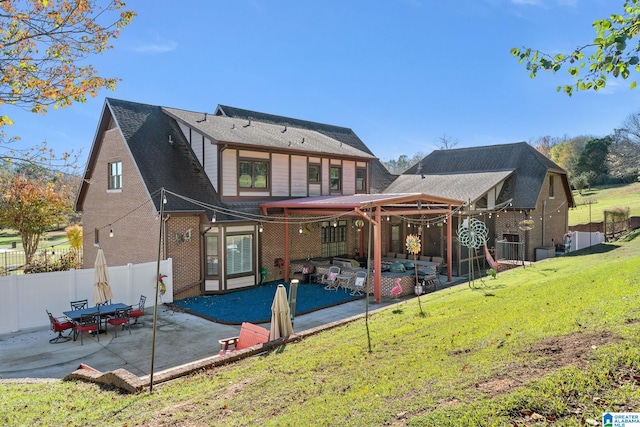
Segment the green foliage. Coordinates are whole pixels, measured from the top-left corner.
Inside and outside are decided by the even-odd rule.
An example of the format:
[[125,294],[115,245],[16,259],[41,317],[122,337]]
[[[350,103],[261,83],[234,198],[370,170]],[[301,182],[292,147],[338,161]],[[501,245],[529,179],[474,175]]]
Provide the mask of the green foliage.
[[573,226],[579,224],[587,224],[591,221],[596,222],[600,222],[604,220],[604,211],[619,208],[629,208],[629,216],[640,216],[640,182],[626,185],[606,186],[592,187],[589,191],[582,194],[574,193],[574,199],[576,203],[576,208],[569,210],[569,226]]
[[[640,238],[624,243],[599,245],[591,251],[550,259],[526,268],[507,271],[491,282],[492,297],[463,285],[422,296],[430,314],[424,317],[416,316],[417,300],[371,314],[372,353],[368,349],[364,319],[359,319],[300,340],[264,354],[154,386],[153,394],[126,395],[88,383],[67,381],[39,384],[0,383],[0,422],[5,425],[266,425],[306,425],[375,426],[383,425],[440,426],[582,425],[613,408],[631,412],[640,406],[640,385],[634,378],[640,371],[640,298],[637,265],[640,254]],[[615,274],[603,266],[615,266]]]
[[492,277],[494,280],[497,276],[497,271],[493,269],[488,269],[486,273],[487,275],[492,276]]
[[[640,48],[640,43],[632,41],[637,37],[640,27],[640,0],[629,0],[624,2],[622,14],[612,14],[607,18],[594,21],[593,26],[595,33],[593,41],[577,48],[572,52],[552,55],[530,48],[511,48],[511,54],[517,58],[519,62],[524,64],[531,78],[535,78],[539,71],[551,71],[555,73],[565,67],[569,75],[575,80],[575,84],[558,86],[556,90],[561,91],[570,96],[576,91],[591,90],[599,90],[606,87],[608,76],[626,79],[634,72],[640,71],[638,52]],[[632,81],[629,88],[635,88],[637,83]]]

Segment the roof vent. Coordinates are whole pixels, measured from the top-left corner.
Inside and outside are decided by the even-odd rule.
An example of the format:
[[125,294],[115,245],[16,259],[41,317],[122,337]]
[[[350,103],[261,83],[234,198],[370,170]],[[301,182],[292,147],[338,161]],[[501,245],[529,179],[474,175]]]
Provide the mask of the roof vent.
[[245,125],[242,126],[245,127],[245,128],[251,126],[251,119],[248,119],[248,123]]
[[168,135],[168,140],[169,144],[173,145],[173,142],[171,134]]

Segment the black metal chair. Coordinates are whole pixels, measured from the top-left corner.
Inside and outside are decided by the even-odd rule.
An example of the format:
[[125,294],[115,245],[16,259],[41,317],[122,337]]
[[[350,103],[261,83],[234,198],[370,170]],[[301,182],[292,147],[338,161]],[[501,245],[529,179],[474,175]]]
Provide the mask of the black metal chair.
[[141,295],[140,298],[139,303],[132,306],[137,307],[136,309],[132,309],[130,313],[130,317],[135,319],[134,324],[138,324],[138,319],[144,316],[144,310],[146,299],[145,295]]
[[99,312],[95,314],[82,314],[80,320],[75,323],[75,333],[80,335],[81,341],[81,345],[83,345],[83,334],[86,332],[94,332],[99,342],[100,328],[100,317]]
[[130,315],[131,311],[131,307],[121,309],[117,309],[114,314],[114,315],[108,318],[107,323],[112,325],[114,328],[114,336],[117,337],[117,327],[122,325],[123,330],[128,329],[131,335],[130,323],[131,317]]
[[[50,320],[51,326],[51,330],[58,333],[56,337],[48,341],[51,343],[56,343],[69,341],[72,337],[70,336],[74,326],[72,322],[66,319],[59,319],[55,317],[47,310],[46,311]],[[63,332],[69,330],[69,334],[63,336]]]
[[73,310],[78,310],[88,308],[88,300],[86,299],[82,299],[84,300],[71,301],[70,303],[72,311]]

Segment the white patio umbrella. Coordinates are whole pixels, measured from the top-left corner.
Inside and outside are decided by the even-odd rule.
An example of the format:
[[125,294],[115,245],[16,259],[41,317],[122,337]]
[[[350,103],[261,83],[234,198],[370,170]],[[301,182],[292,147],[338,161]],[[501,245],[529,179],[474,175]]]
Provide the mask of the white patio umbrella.
[[102,249],[98,249],[97,257],[95,262],[94,277],[94,286],[95,284],[93,300],[96,304],[102,304],[113,297],[112,291],[109,284],[109,278],[105,256]]
[[272,306],[272,314],[270,332],[270,340],[275,340],[282,337],[286,337],[293,334],[293,328],[290,316],[289,304],[288,303],[286,290],[283,284],[278,285]]

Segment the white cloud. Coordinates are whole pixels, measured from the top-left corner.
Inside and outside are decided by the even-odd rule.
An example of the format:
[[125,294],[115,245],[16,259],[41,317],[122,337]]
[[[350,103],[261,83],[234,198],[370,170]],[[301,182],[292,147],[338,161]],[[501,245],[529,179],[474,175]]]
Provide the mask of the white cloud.
[[173,41],[163,41],[165,42],[147,43],[141,43],[134,45],[131,49],[136,52],[143,53],[164,53],[176,50],[178,46],[178,43]]

